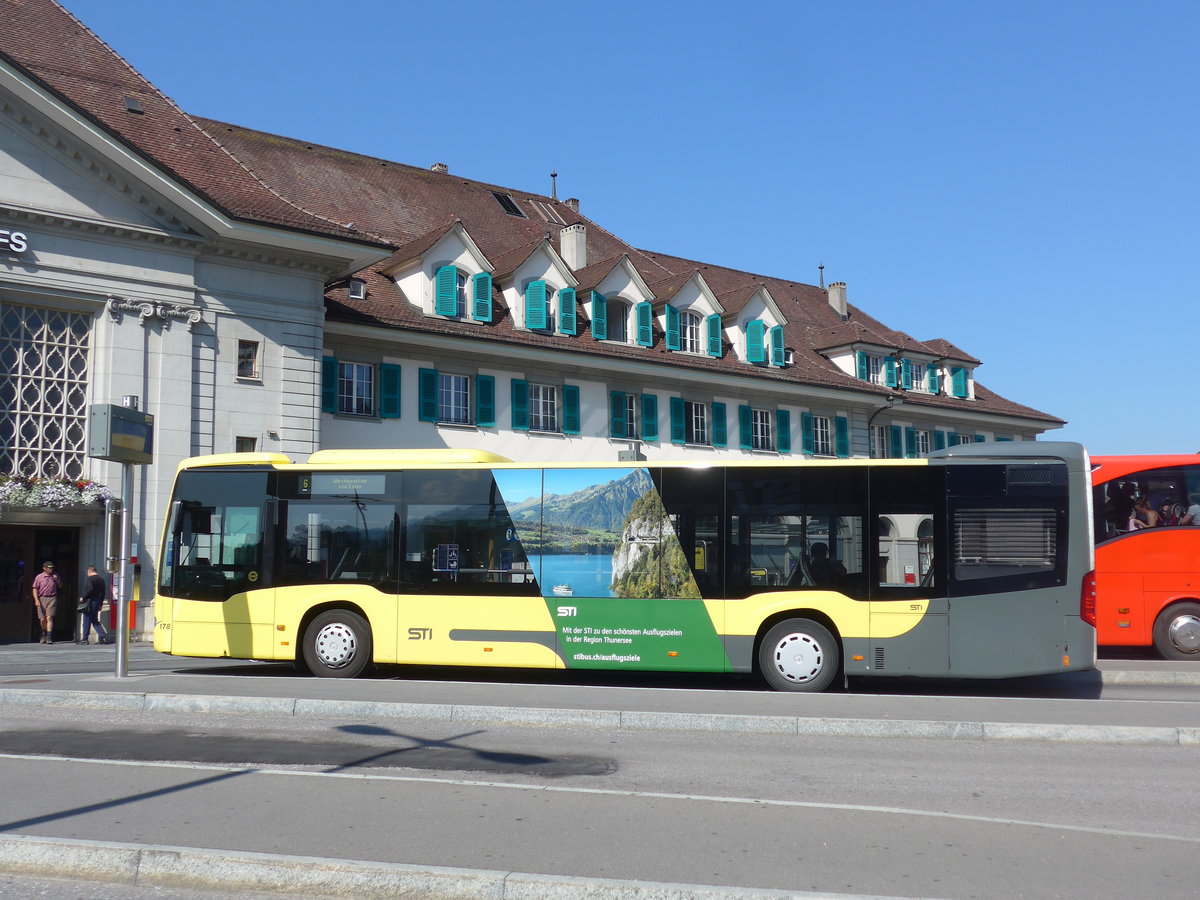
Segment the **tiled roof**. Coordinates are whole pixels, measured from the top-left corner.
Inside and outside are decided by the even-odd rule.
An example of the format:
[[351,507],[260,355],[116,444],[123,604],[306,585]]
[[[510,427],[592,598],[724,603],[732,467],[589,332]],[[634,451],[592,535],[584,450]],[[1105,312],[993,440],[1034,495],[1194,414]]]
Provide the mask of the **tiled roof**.
[[[326,218],[284,197],[253,174],[198,124],[139,74],[109,46],[53,0],[0,0],[0,56],[63,100],[135,152],[234,218],[348,239],[367,244],[382,243],[345,227],[347,220]],[[127,110],[126,97],[136,102],[142,112]]]
[[948,341],[939,338],[923,342],[927,346],[935,350],[939,356],[945,359],[963,362],[976,365],[980,365],[980,360],[967,353]]

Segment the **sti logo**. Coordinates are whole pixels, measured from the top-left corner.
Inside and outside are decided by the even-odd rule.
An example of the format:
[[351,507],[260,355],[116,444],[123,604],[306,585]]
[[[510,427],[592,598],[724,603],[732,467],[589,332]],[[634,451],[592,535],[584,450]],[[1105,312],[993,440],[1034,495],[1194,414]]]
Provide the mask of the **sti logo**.
[[577,607],[573,606],[557,606],[557,617],[572,617],[577,616]]

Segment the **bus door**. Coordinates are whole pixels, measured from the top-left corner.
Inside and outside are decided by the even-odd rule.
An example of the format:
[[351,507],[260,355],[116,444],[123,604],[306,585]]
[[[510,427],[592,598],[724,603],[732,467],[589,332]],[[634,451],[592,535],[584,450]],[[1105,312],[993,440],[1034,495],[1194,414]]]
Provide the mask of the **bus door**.
[[405,663],[560,668],[554,622],[541,595],[531,560],[542,539],[541,521],[542,477],[541,469],[405,471],[401,493],[399,541],[400,579],[397,606],[397,660]]
[[940,575],[946,555],[938,550],[945,542],[945,470],[938,466],[909,467],[881,466],[870,469],[870,506],[872,523],[869,556],[871,569],[869,667],[874,674],[942,675],[950,669],[949,616],[944,577]]

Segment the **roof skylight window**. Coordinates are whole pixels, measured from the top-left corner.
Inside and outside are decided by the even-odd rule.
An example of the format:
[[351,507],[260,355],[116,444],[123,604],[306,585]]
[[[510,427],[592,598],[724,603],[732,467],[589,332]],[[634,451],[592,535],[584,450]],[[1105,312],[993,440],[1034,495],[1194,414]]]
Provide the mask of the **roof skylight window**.
[[509,194],[496,191],[491,191],[492,194],[505,212],[510,215],[522,218],[528,218],[517,205],[514,199]]

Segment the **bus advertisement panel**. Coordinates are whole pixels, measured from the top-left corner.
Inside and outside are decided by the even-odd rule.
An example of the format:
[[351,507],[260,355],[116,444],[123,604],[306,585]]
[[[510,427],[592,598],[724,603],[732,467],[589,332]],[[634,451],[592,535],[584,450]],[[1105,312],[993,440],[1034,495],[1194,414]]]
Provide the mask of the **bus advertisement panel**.
[[375,663],[759,673],[774,689],[800,691],[824,690],[845,675],[1003,677],[1091,668],[1096,657],[1091,603],[1090,501],[1087,456],[1077,444],[1033,443],[955,447],[923,460],[855,460],[793,463],[520,465],[486,453],[455,451],[320,451],[301,464],[271,454],[236,454],[185,460],[177,475],[160,561],[154,647],[177,655],[291,660],[320,676],[348,677]]
[[1101,645],[1154,647],[1164,659],[1200,660],[1200,455],[1162,455],[1158,456],[1093,456],[1098,638]]

